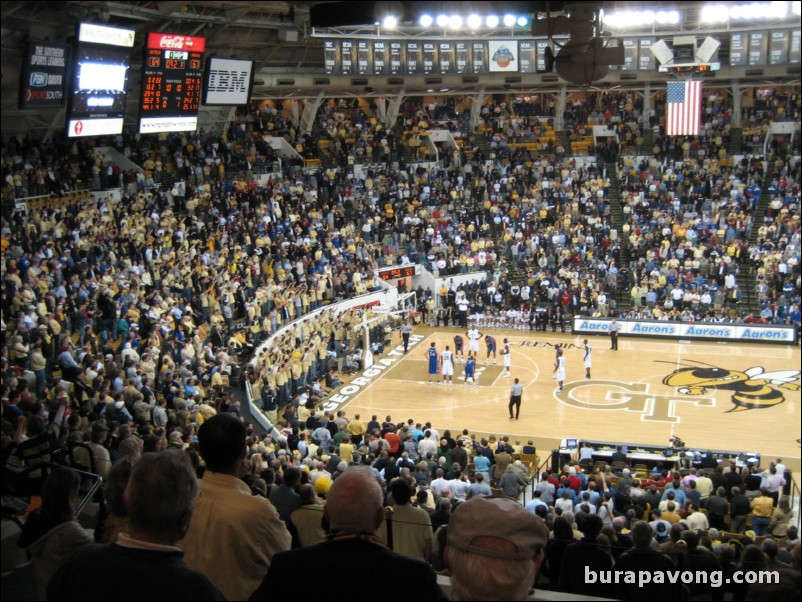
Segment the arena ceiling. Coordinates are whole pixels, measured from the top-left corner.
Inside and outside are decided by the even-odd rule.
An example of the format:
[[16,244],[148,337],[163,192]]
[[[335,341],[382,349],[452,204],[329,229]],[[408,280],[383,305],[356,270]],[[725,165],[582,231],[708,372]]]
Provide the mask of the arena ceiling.
[[[389,81],[379,89],[373,82],[361,88],[338,88],[320,83],[316,78],[324,73],[320,16],[331,18],[339,13],[351,16],[359,12],[354,6],[365,6],[363,17],[369,26],[374,19],[372,8],[382,3],[325,2],[305,1],[294,2],[272,1],[256,2],[196,0],[159,2],[149,1],[120,2],[6,1],[0,3],[2,46],[2,123],[4,133],[59,128],[64,121],[64,111],[21,111],[17,109],[20,66],[27,39],[69,42],[74,40],[77,25],[81,20],[133,28],[137,32],[133,56],[141,56],[146,31],[201,36],[207,38],[207,53],[255,60],[256,81],[262,79],[262,90],[256,85],[254,99],[273,95],[314,97],[322,85],[329,94],[344,96],[394,93]],[[506,6],[526,7],[543,15],[545,10],[554,11],[562,8],[565,2],[535,2],[483,3],[440,2],[436,5],[453,10],[468,10],[473,7],[486,11],[498,6],[500,11]],[[134,61],[128,112],[135,115],[141,62]],[[596,4],[608,10],[656,7],[654,2],[604,2]],[[673,4],[689,22],[695,21],[701,4],[684,1]],[[299,81],[309,82],[303,89],[299,86],[278,91],[270,86],[283,77],[294,77]],[[328,32],[376,36],[375,28],[347,28],[334,24]],[[407,12],[420,11],[424,3],[401,2]],[[407,84],[406,93],[425,93],[427,86],[415,91]],[[500,86],[500,93],[510,86]],[[547,87],[556,90],[556,84]]]
[[[21,111],[17,107],[20,65],[27,39],[68,42],[74,41],[78,22],[85,21],[128,27],[136,31],[136,43],[131,56],[141,56],[146,32],[175,33],[207,37],[207,53],[255,60],[255,71],[279,74],[320,72],[323,67],[322,39],[310,36],[310,8],[320,2],[274,2],[202,1],[122,2],[5,1],[0,4],[2,47],[2,93],[1,102],[3,134],[35,131],[42,135],[44,131],[59,129],[64,122],[64,110]],[[136,72],[142,64],[135,60],[129,93],[129,105],[135,104],[139,94],[139,77]],[[207,116],[207,121],[215,122],[226,117]],[[136,106],[130,107],[128,112],[136,114]]]
[[[257,68],[270,67],[279,70],[313,69],[322,66],[321,40],[308,35],[310,7],[317,2],[240,2],[236,1],[150,2],[7,2],[2,2],[2,43],[4,76],[7,56],[21,51],[22,43],[29,37],[54,41],[66,41],[74,36],[76,24],[83,20],[131,27],[139,34],[151,31],[186,34],[206,37],[208,48],[214,53],[256,60]],[[280,32],[297,32],[297,41],[287,41],[287,37],[280,39]],[[140,50],[143,36],[137,35]]]

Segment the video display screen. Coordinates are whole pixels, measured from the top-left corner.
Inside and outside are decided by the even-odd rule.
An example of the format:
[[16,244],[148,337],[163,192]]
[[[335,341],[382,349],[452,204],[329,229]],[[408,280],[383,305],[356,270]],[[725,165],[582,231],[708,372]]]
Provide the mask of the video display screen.
[[73,65],[67,126],[67,136],[72,137],[81,137],[116,134],[121,133],[128,88],[128,80],[131,67],[130,52],[134,42],[134,31],[91,24],[82,23],[79,28],[78,45]]

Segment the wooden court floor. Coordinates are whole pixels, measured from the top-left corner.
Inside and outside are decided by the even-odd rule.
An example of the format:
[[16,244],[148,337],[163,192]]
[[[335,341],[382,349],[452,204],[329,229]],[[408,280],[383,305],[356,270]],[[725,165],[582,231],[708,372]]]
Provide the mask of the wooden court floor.
[[[456,362],[453,386],[429,385],[426,351],[433,341],[441,352],[448,345],[454,350],[453,336],[464,332],[455,328],[418,327],[414,333],[416,341],[407,354],[377,356],[385,365],[380,374],[361,387],[345,404],[349,417],[358,412],[365,421],[375,414],[382,420],[389,414],[396,423],[410,418],[423,423],[429,421],[441,431],[461,432],[463,427],[480,434],[510,435],[512,440],[535,440],[540,454],[557,446],[563,437],[666,446],[672,433],[678,435],[689,447],[754,452],[781,459],[798,471],[800,452],[800,349],[788,346],[703,342],[678,343],[644,338],[619,338],[619,351],[610,351],[608,336],[587,337],[592,347],[591,379],[585,379],[582,344],[584,336],[509,330],[486,330],[501,344],[505,336],[511,343],[511,378],[504,377],[502,357],[485,365],[486,349],[482,341],[477,364],[478,386],[463,386],[464,363]],[[519,421],[508,419],[509,391],[515,376],[525,385]],[[553,374],[557,344],[563,345],[568,367],[564,390],[559,393]]]

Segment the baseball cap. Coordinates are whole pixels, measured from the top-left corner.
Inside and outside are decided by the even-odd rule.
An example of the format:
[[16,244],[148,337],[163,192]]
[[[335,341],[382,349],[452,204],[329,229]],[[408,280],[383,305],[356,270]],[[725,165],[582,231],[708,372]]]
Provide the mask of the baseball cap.
[[314,486],[316,494],[323,495],[327,495],[332,485],[332,481],[329,477],[321,476],[315,482]]
[[[545,545],[547,537],[546,527],[540,518],[525,510],[516,502],[510,499],[502,498],[474,497],[455,508],[449,521],[448,536],[448,544],[460,550],[490,557],[513,560],[531,559]],[[505,540],[516,549],[501,550],[483,546],[479,538],[489,537]]]

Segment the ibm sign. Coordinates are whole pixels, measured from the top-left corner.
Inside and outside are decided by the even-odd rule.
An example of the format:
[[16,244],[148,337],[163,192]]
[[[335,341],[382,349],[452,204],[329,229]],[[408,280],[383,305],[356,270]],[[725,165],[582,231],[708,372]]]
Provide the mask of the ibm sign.
[[253,73],[253,62],[248,60],[229,59],[210,57],[207,69],[204,90],[204,105],[224,105],[239,106],[246,105],[250,95]]
[[[793,344],[797,343],[797,332],[795,327],[777,327],[757,325],[714,323],[692,323],[649,321],[619,321],[621,335],[646,336],[685,339],[705,339],[731,341],[745,341]],[[574,321],[573,331],[580,334],[589,333],[600,333],[605,334],[609,332],[610,319],[583,318],[576,317]]]

